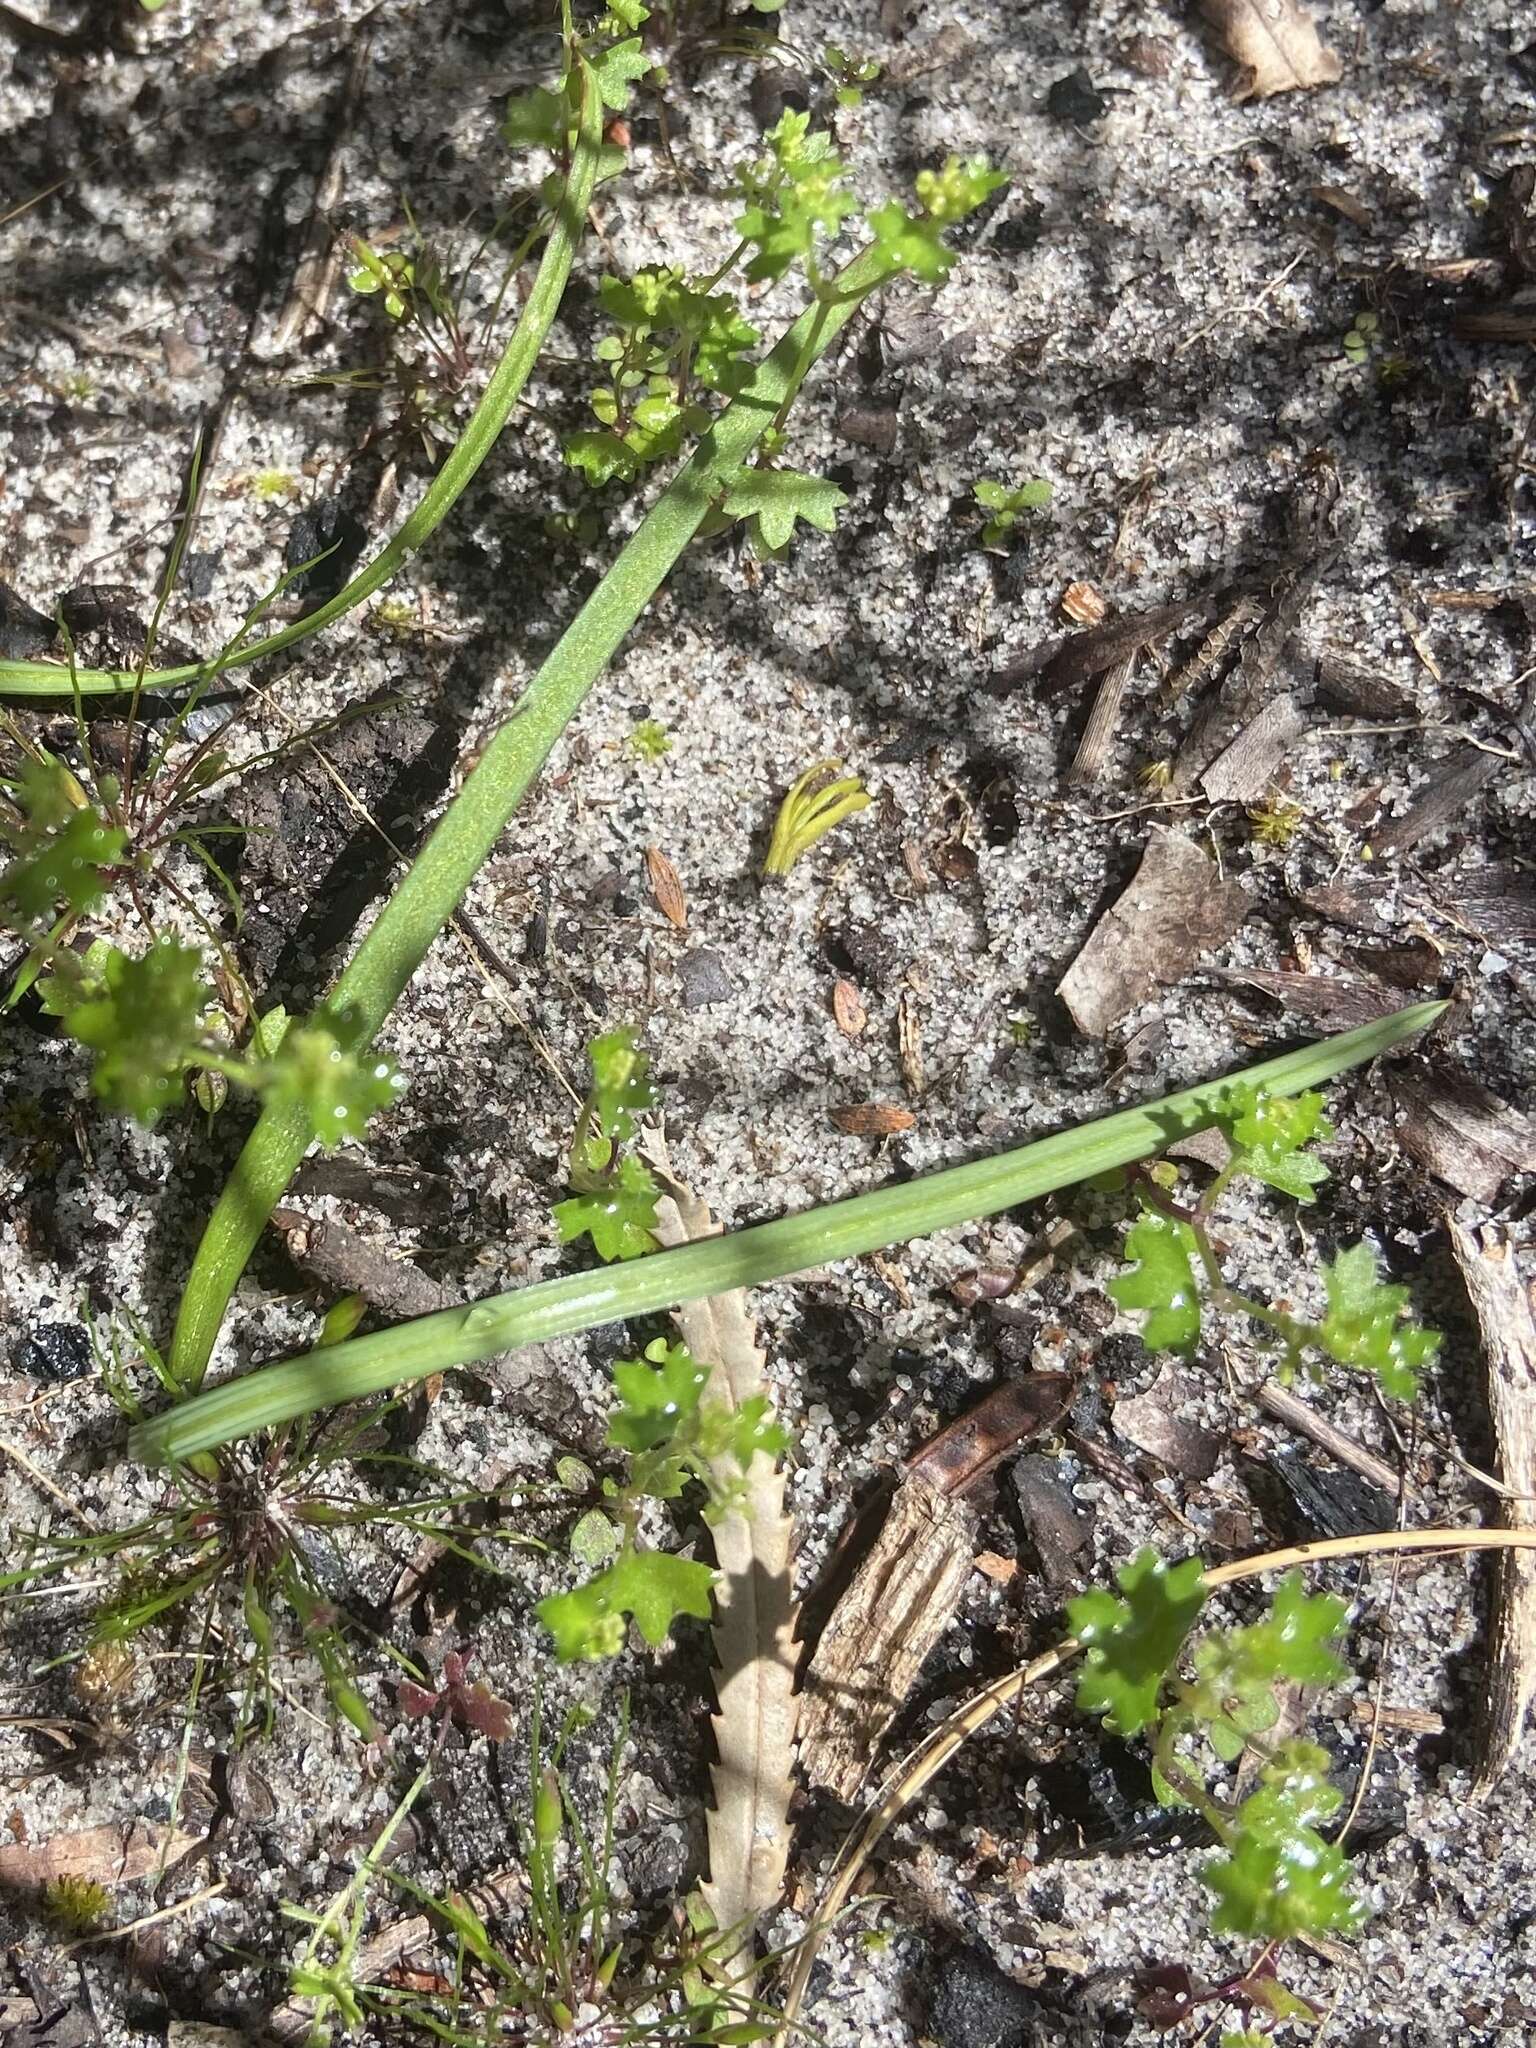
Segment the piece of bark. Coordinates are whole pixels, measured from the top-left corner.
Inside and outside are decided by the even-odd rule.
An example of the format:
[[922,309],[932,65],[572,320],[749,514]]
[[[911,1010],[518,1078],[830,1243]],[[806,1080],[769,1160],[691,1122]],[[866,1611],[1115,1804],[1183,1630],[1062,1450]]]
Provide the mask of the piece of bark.
[[1207,606],[1208,599],[1202,597],[1137,615],[1120,615],[1089,631],[1048,640],[995,673],[988,687],[995,694],[1006,694],[1038,676],[1041,698],[1049,699],[1067,693],[1175,631]]
[[1226,879],[1192,841],[1170,831],[1153,834],[1134,879],[1098,923],[1057,989],[1079,1029],[1091,1037],[1104,1038],[1118,1021],[1156,988],[1176,983],[1206,954],[1227,942],[1239,928],[1250,906],[1242,886]]
[[[1055,1428],[1065,1415],[1075,1383],[1068,1373],[1038,1372],[998,1387],[918,1449],[909,1461],[872,1545],[838,1600],[808,1668],[801,1706],[801,1763],[809,1782],[850,1801],[856,1794],[886,1731],[910,1690],[926,1656],[950,1625],[972,1566],[979,1519],[964,1497],[1019,1445]],[[840,1543],[829,1570],[846,1570],[847,1550]],[[855,1542],[866,1518],[860,1515]]]
[[865,1102],[830,1109],[829,1115],[835,1126],[846,1135],[864,1137],[885,1137],[899,1134],[913,1128],[916,1120],[912,1112],[899,1105],[870,1102]]
[[[741,1488],[739,1502],[711,1525],[719,1577],[715,1592],[716,1710],[712,1724],[718,1759],[710,1771],[714,1803],[706,1818],[710,1876],[700,1889],[721,1930],[732,1930],[742,1946],[737,1988],[750,1973],[752,1937],[758,1917],[778,1901],[787,1862],[797,1720],[791,1551],[794,1526],[785,1506],[785,1474],[780,1460],[758,1451],[744,1478],[734,1460],[721,1460],[719,1479]],[[704,1399],[734,1411],[768,1392],[764,1357],[743,1289],[683,1304],[673,1318],[690,1353],[711,1371]],[[667,1191],[657,1208],[656,1236],[665,1247],[697,1242],[722,1234],[722,1226],[692,1191],[673,1177],[662,1138],[651,1133],[643,1150]]]
[[1292,891],[1293,899],[1300,907],[1336,926],[1379,938],[1394,922],[1390,888],[1385,885],[1354,887],[1326,885],[1314,889]]
[[1286,649],[1287,664],[1295,678],[1318,703],[1350,716],[1387,722],[1413,715],[1412,695],[1381,674],[1377,667],[1348,651],[1329,644],[1318,646],[1293,642]]
[[1475,934],[1494,946],[1536,944],[1536,875],[1511,865],[1489,864],[1435,877],[1430,890],[1431,900],[1457,928]]
[[1536,298],[1522,298],[1494,307],[1458,313],[1452,323],[1454,333],[1461,339],[1517,343],[1536,341]]
[[1284,693],[1274,698],[1250,721],[1203,772],[1199,784],[1210,801],[1257,802],[1274,786],[1278,766],[1286,761],[1295,744],[1309,728],[1310,720],[1294,695]]
[[0,1890],[35,1895],[51,1882],[63,1877],[93,1880],[109,1888],[137,1881],[171,1867],[198,1844],[200,1837],[178,1829],[165,1829],[141,1818],[54,1835],[39,1841],[0,1847]]
[[808,1782],[849,1803],[856,1797],[883,1737],[909,1693],[928,1654],[949,1627],[972,1569],[980,1517],[969,1503],[918,1474],[905,1478],[896,1490],[879,1539],[836,1608],[809,1667],[800,1712],[800,1762]]
[[1108,747],[1117,727],[1125,693],[1133,675],[1138,655],[1133,651],[1111,667],[1100,678],[1092,707],[1066,778],[1068,788],[1087,788],[1100,778]]
[[1296,0],[1201,0],[1201,12],[1220,38],[1227,52],[1248,75],[1236,99],[1263,99],[1288,91],[1310,89],[1338,82],[1343,73],[1339,55],[1322,43],[1316,26]]
[[[1536,1528],[1536,1319],[1531,1282],[1522,1274],[1518,1254],[1507,1232],[1492,1224],[1475,1231],[1448,1216],[1447,1223],[1452,1249],[1478,1323],[1486,1368],[1498,1476],[1509,1491],[1500,1504],[1505,1527]],[[1497,1560],[1489,1650],[1488,1687],[1473,1797],[1486,1800],[1514,1757],[1536,1686],[1536,1554],[1513,1550]]]
[[1263,706],[1265,692],[1280,663],[1311,591],[1342,550],[1339,541],[1316,539],[1315,530],[1322,516],[1309,497],[1299,497],[1292,508],[1293,525],[1305,528],[1297,553],[1273,574],[1263,615],[1241,641],[1235,669],[1206,703],[1177,753],[1170,788],[1175,795],[1188,791],[1204,771]]
[[1068,1409],[1075,1383],[1070,1373],[1040,1370],[999,1386],[920,1447],[906,1464],[906,1476],[920,1476],[945,1491],[958,1494],[971,1490],[1021,1443],[1056,1427]]
[[1394,1526],[1397,1495],[1378,1488],[1348,1470],[1339,1471],[1317,1466],[1296,1451],[1280,1451],[1263,1460],[1243,1458],[1239,1464],[1240,1476],[1273,1530],[1287,1540],[1306,1541],[1319,1537],[1342,1537],[1366,1532],[1382,1533]]
[[1163,686],[1161,697],[1165,706],[1172,706],[1190,692],[1198,690],[1223,666],[1242,638],[1263,617],[1264,607],[1259,597],[1243,593],[1208,632],[1193,655],[1174,672]]
[[1076,1502],[1063,1475],[1059,1461],[1041,1452],[1019,1458],[1011,1473],[1023,1523],[1046,1580],[1054,1588],[1078,1579],[1084,1553],[1091,1550],[1094,1524],[1092,1509]]
[[1222,980],[1251,987],[1273,998],[1287,1010],[1328,1031],[1347,1030],[1375,1020],[1401,1006],[1399,992],[1375,982],[1344,976],[1246,969],[1212,970]]
[[1274,1381],[1265,1381],[1256,1394],[1257,1404],[1273,1418],[1314,1443],[1372,1484],[1390,1494],[1400,1491],[1400,1475],[1381,1459],[1346,1435],[1290,1389]]
[[1200,1395],[1199,1384],[1186,1375],[1166,1371],[1147,1392],[1115,1401],[1111,1420],[1116,1435],[1152,1456],[1166,1467],[1191,1480],[1209,1479],[1220,1459],[1221,1439],[1189,1418],[1187,1410]]
[[1536,1171],[1536,1122],[1508,1105],[1463,1070],[1446,1067],[1431,1071],[1415,1066],[1394,1071],[1390,1085],[1399,1116],[1397,1136],[1404,1150],[1433,1175],[1465,1195],[1491,1207],[1510,1174]]
[[1373,858],[1390,859],[1407,852],[1422,840],[1446,827],[1508,763],[1484,749],[1466,748],[1436,768],[1427,787],[1403,816],[1391,820],[1371,839]]
[[457,1303],[461,1297],[426,1275],[408,1259],[397,1258],[349,1226],[334,1219],[317,1220],[289,1207],[273,1210],[272,1220],[295,1263],[326,1285],[345,1293],[363,1294],[372,1309],[387,1317],[407,1320]]

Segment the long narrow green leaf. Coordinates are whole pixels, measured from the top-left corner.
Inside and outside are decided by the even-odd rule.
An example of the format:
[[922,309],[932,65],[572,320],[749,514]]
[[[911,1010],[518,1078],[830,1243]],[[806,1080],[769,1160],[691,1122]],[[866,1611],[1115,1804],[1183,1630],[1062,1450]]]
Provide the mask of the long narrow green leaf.
[[[148,1464],[173,1461],[297,1416],[527,1345],[730,1290],[772,1281],[923,1236],[1007,1209],[1109,1169],[1147,1157],[1213,1122],[1229,1082],[1217,1080],[1040,1140],[1009,1152],[786,1218],[605,1269],[551,1280],[277,1364],[209,1391],[132,1430],[129,1449]],[[1447,1006],[1427,1002],[1246,1070],[1242,1078],[1276,1093],[1297,1093],[1369,1060],[1427,1027]]]
[[[369,1038],[377,1031],[486,858],[570,720],[698,530],[707,512],[863,299],[892,273],[892,261],[872,250],[858,257],[833,280],[832,295],[814,304],[792,325],[699,444],[695,453],[647,515],[545,661],[508,720],[501,727],[335,985],[331,1002],[353,1013]],[[231,1292],[270,1214],[302,1157],[311,1135],[304,1115],[273,1106],[264,1110],[210,1219],[183,1296],[172,1345],[171,1370],[189,1391],[200,1383]]]

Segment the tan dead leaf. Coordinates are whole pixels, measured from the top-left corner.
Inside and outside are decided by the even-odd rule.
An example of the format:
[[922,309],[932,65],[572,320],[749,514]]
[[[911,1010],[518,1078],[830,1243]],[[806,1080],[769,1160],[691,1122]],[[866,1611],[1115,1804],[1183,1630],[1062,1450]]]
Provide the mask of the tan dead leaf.
[[912,1112],[898,1105],[872,1102],[865,1102],[832,1109],[829,1114],[836,1127],[847,1135],[883,1137],[907,1131],[916,1123]]
[[1343,73],[1340,57],[1322,43],[1315,25],[1296,0],[1202,0],[1202,11],[1235,61],[1248,71],[1247,81],[1237,96],[1240,100],[1266,98],[1285,91],[1308,89],[1337,82]]
[[[718,1760],[712,1769],[713,1809],[707,1817],[710,1879],[700,1888],[719,1928],[737,1932],[744,1950],[732,1969],[735,1989],[750,1996],[751,1939],[757,1918],[780,1898],[787,1862],[798,1702],[794,1695],[795,1658],[791,1556],[793,1525],[784,1505],[785,1476],[781,1463],[760,1452],[754,1455],[737,1508],[713,1523],[713,1539],[720,1576],[716,1591],[717,1710],[713,1723]],[[705,1396],[733,1408],[771,1391],[745,1291],[736,1290],[680,1306],[673,1317],[693,1358],[712,1369]],[[722,1227],[703,1203],[673,1176],[661,1133],[649,1133],[641,1149],[667,1191],[657,1210],[656,1236],[669,1247],[720,1235]],[[728,1462],[721,1477],[739,1483],[740,1469]]]
[[686,929],[688,913],[685,895],[676,869],[668,856],[653,844],[645,849],[645,862],[650,889],[657,907],[673,927],[679,930]]
[[1060,609],[1067,618],[1077,624],[1092,627],[1102,623],[1107,615],[1107,603],[1095,586],[1085,581],[1075,581],[1066,588],[1060,602]]
[[839,979],[834,985],[831,1002],[834,1020],[841,1031],[850,1038],[858,1037],[867,1026],[868,1016],[857,987],[848,979]]

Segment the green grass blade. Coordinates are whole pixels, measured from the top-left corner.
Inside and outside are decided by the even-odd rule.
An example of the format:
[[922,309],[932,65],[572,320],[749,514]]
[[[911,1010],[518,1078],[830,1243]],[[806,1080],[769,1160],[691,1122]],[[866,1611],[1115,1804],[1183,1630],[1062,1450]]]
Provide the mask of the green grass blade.
[[[1217,1080],[1043,1139],[1012,1151],[792,1216],[619,1265],[550,1280],[258,1370],[134,1427],[130,1451],[149,1464],[173,1461],[294,1417],[517,1348],[740,1287],[763,1283],[891,1246],[1013,1207],[1103,1171],[1150,1156],[1214,1120],[1228,1082]],[[1447,1006],[1428,1002],[1247,1069],[1242,1079],[1286,1095],[1316,1086],[1424,1030]]]
[[[790,327],[641,523],[533,679],[526,693],[490,744],[341,976],[330,999],[357,1012],[369,1037],[377,1031],[481,866],[564,730],[695,534],[714,501],[864,298],[891,273],[889,262],[871,250],[853,261],[834,282],[834,297],[816,303]],[[302,1113],[268,1107],[259,1120],[206,1227],[181,1305],[172,1347],[171,1370],[189,1391],[199,1385],[236,1280],[307,1147],[310,1133]]]
[[[583,64],[584,92],[581,120],[568,177],[527,303],[476,408],[419,502],[378,554],[336,596],[303,617],[259,640],[247,642],[211,661],[142,671],[74,670],[73,687],[82,695],[110,695],[172,689],[270,657],[335,623],[397,575],[444,521],[501,434],[543,346],[562,299],[595,184],[602,139],[603,106]],[[71,691],[71,671],[54,663],[0,661],[0,697],[55,697]]]

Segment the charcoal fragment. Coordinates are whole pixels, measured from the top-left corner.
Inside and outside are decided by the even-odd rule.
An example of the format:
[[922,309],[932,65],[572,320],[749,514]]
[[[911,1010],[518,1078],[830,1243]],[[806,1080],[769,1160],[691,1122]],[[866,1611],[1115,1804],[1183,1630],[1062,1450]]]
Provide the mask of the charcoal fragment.
[[34,1381],[62,1382],[77,1379],[91,1372],[93,1360],[89,1333],[79,1322],[51,1322],[36,1325],[21,1341],[14,1354],[13,1363],[18,1374]]

